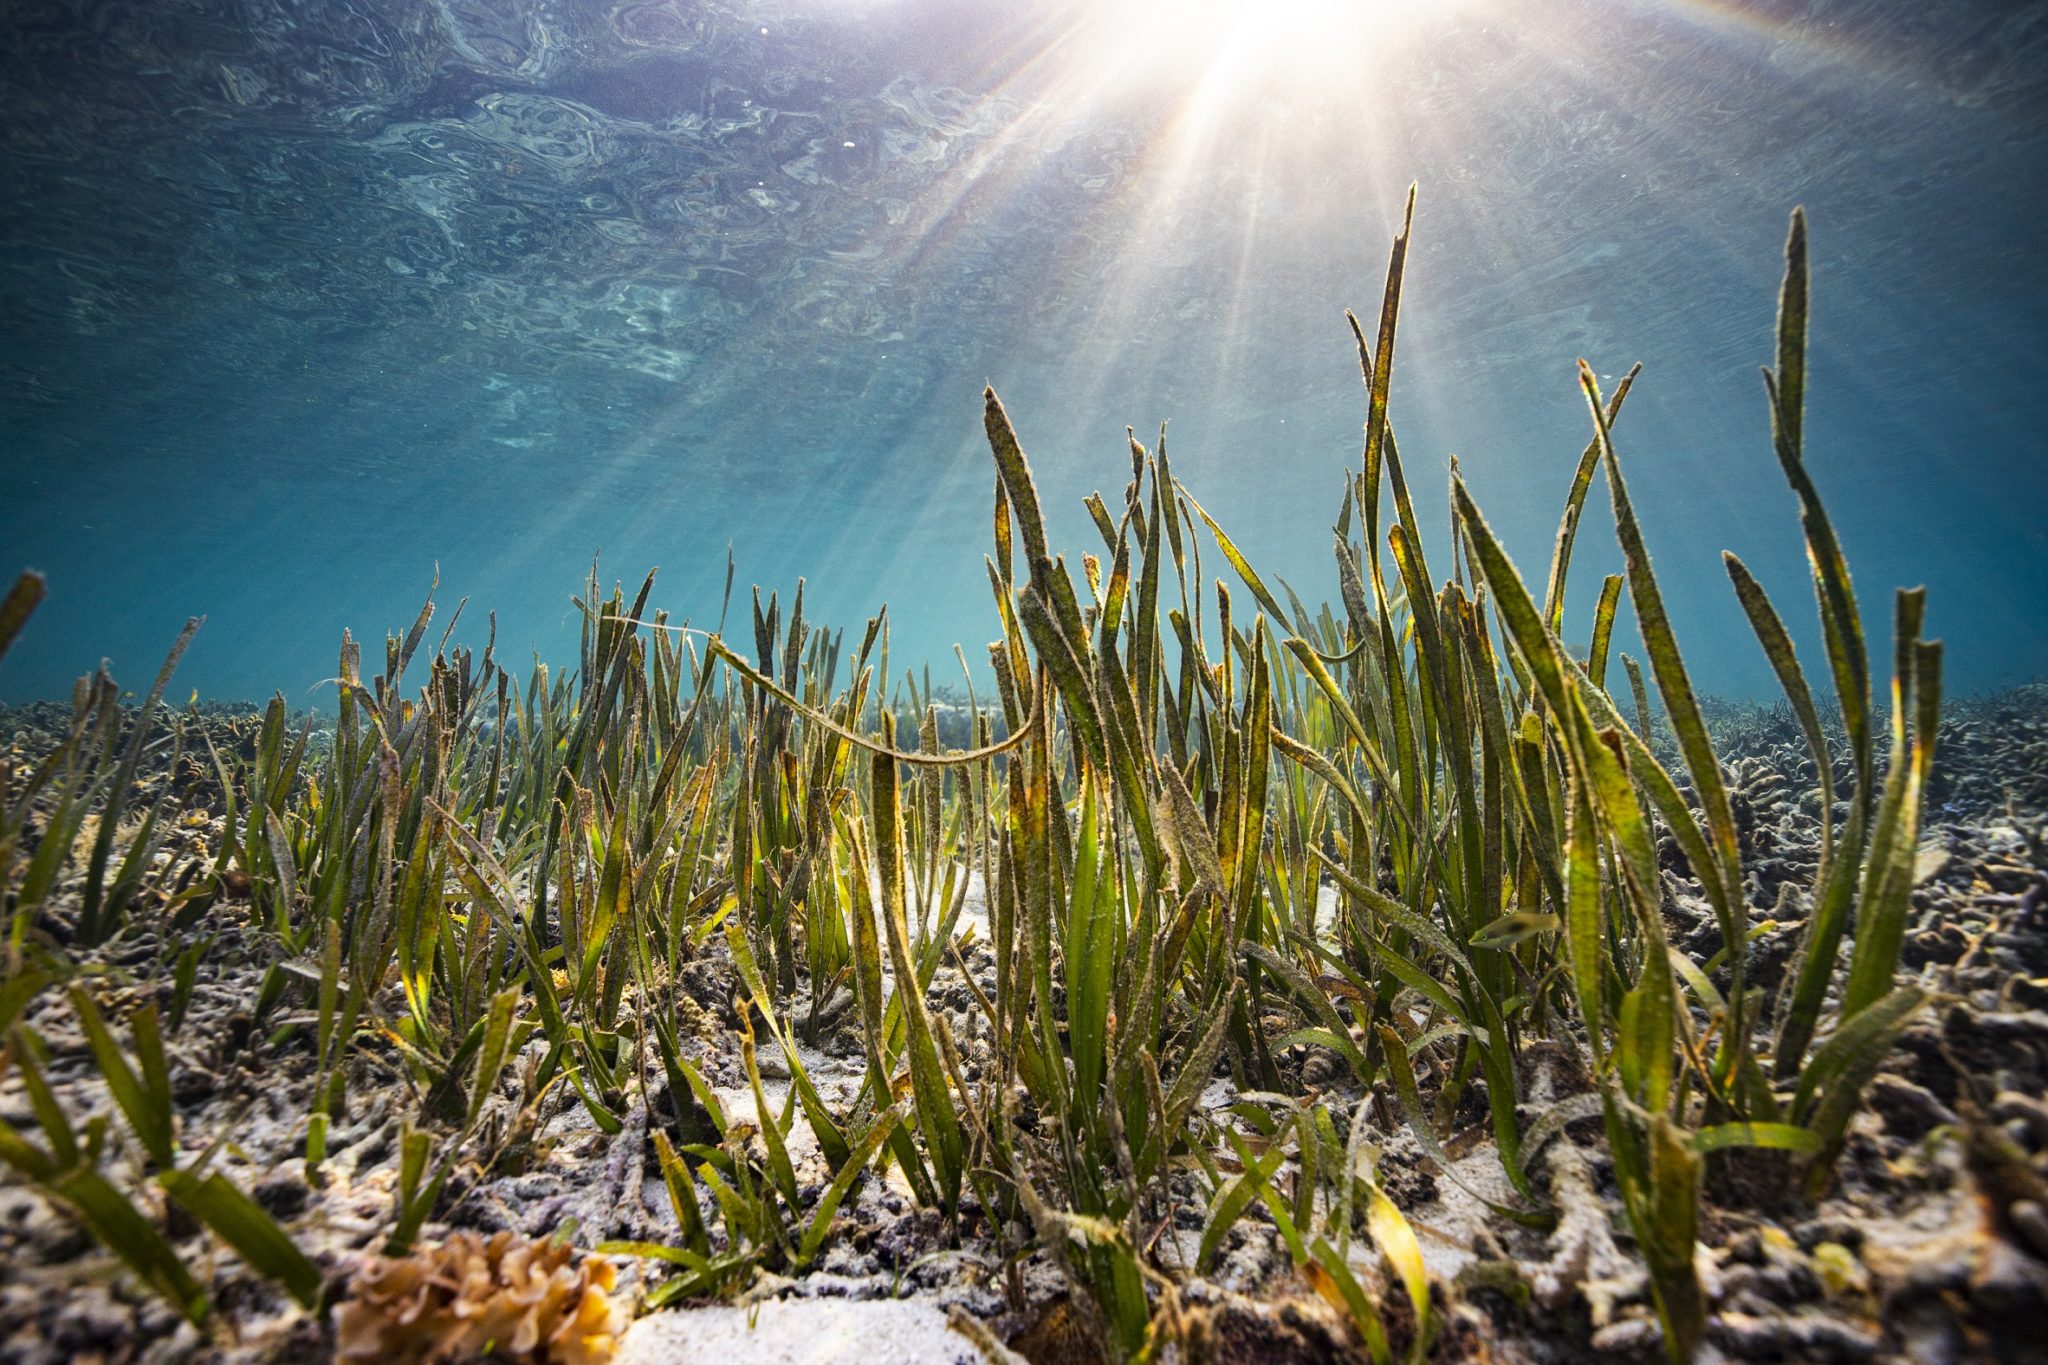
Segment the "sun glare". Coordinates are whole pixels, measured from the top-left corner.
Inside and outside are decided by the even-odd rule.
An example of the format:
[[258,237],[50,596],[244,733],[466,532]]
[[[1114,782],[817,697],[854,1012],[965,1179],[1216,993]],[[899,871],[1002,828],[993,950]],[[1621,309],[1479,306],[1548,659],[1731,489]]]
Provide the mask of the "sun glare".
[[1355,74],[1378,57],[1414,38],[1432,22],[1464,6],[1467,0],[1105,0],[1093,7],[1096,42],[1109,44],[1119,57],[1168,75],[1184,76],[1194,67],[1209,75],[1224,69],[1238,78],[1316,79],[1349,71]]

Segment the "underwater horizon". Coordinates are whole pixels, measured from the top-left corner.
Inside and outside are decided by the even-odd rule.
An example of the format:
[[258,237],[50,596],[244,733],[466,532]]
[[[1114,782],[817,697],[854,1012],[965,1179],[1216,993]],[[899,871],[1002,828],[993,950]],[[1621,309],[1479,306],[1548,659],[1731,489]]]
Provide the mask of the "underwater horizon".
[[[206,616],[168,695],[330,706],[342,629],[369,645],[412,622],[439,567],[435,635],[466,597],[458,638],[480,644],[494,611],[500,660],[575,664],[584,574],[633,589],[658,565],[652,606],[715,627],[732,549],[731,633],[745,637],[750,583],[850,634],[886,603],[893,665],[957,681],[956,642],[986,686],[986,643],[1001,634],[985,571],[992,487],[980,389],[998,391],[1030,456],[1056,550],[1100,549],[1082,499],[1130,479],[1126,424],[1149,446],[1166,420],[1174,474],[1261,568],[1313,604],[1337,599],[1331,533],[1366,404],[1345,308],[1370,318],[1409,184],[1420,185],[1391,410],[1431,555],[1448,564],[1450,456],[1524,572],[1544,561],[1588,429],[1576,358],[1607,382],[1644,365],[1614,436],[1694,682],[1707,694],[1765,699],[1779,694],[1719,558],[1735,550],[1790,615],[1803,658],[1819,658],[1796,506],[1773,457],[1764,389],[1787,213],[1806,208],[1815,292],[1806,448],[1880,641],[1893,585],[1924,584],[1952,696],[2048,675],[2048,258],[2048,4],[1588,2],[1186,5],[824,0],[716,4],[490,3],[20,4],[0,10],[1,569],[45,572],[49,596],[0,668],[0,699],[60,698],[104,656],[125,687],[144,688],[187,616]],[[1586,638],[1593,585],[1622,562],[1605,530],[1582,536],[1569,640]]]

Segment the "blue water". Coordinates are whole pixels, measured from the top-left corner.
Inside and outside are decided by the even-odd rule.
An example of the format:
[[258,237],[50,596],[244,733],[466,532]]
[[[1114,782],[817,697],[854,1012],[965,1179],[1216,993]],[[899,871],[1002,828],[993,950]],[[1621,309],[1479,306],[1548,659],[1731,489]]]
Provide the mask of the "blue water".
[[[1079,500],[1129,477],[1122,428],[1170,420],[1174,469],[1258,562],[1312,601],[1335,596],[1328,533],[1364,406],[1342,308],[1371,312],[1408,183],[1421,184],[1392,412],[1426,522],[1442,539],[1451,453],[1529,577],[1540,580],[1568,474],[1589,431],[1573,360],[1611,376],[1646,365],[1616,436],[1691,665],[1708,691],[1766,696],[1773,684],[1728,589],[1718,552],[1739,551],[1801,627],[1812,619],[1794,503],[1771,458],[1761,392],[1788,209],[1807,205],[1816,271],[1808,452],[1879,633],[1894,585],[1925,583],[1955,690],[1983,689],[2048,673],[2048,4],[1611,0],[1380,4],[826,0],[704,4],[441,0],[15,2],[0,11],[0,571],[45,570],[50,599],[0,669],[0,698],[58,695],[102,657],[140,686],[189,613],[208,616],[171,693],[322,701],[343,627],[372,642],[409,622],[439,565],[443,615],[466,595],[471,640],[494,608],[501,656],[573,658],[576,591],[594,553],[607,583],[660,567],[654,601],[703,625],[715,621],[730,543],[742,585],[808,586],[807,615],[855,627],[888,602],[898,661],[977,659],[996,630],[984,572],[992,473],[979,425],[983,381],[1003,394],[1069,555],[1100,548]],[[1617,557],[1597,490],[1574,577],[1581,613]]]

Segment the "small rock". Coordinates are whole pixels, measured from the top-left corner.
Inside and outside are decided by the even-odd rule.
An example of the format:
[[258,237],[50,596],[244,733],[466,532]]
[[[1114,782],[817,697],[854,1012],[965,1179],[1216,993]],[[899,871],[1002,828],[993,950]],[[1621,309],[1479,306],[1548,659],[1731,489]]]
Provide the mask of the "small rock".
[[298,1171],[290,1169],[280,1169],[258,1181],[251,1191],[253,1199],[275,1218],[288,1219],[303,1213],[309,1202],[311,1191]]
[[1590,1342],[1595,1351],[1642,1355],[1660,1346],[1663,1340],[1662,1328],[1654,1317],[1632,1317],[1613,1322],[1593,1333]]
[[1884,1120],[1887,1128],[1895,1135],[1910,1140],[1919,1139],[1938,1126],[1957,1124],[1958,1116],[1929,1091],[1903,1077],[1884,1075],[1874,1079],[1867,1093],[1867,1102]]
[[219,1087],[219,1077],[206,1068],[196,1065],[186,1065],[177,1071],[172,1080],[172,1093],[175,1100],[182,1106],[194,1105],[214,1095]]
[[1801,1223],[1794,1230],[1795,1240],[1802,1250],[1814,1254],[1823,1243],[1834,1243],[1852,1251],[1862,1247],[1866,1236],[1863,1227],[1848,1217],[1822,1216]]
[[2030,977],[2022,972],[2011,976],[2007,989],[2012,1003],[2020,1008],[2032,1011],[2048,1009],[2048,979]]
[[1758,1316],[1725,1312],[1714,1317],[1709,1330],[1713,1340],[1737,1360],[1808,1358],[1843,1361],[1869,1359],[1877,1355],[1883,1344],[1880,1336],[1875,1332],[1835,1318],[1809,1314]]
[[152,1341],[139,1359],[139,1365],[182,1365],[196,1357],[204,1343],[197,1329],[188,1321],[179,1318],[174,1329]]
[[101,1288],[71,1295],[57,1313],[50,1332],[52,1342],[80,1354],[98,1351],[103,1352],[135,1337],[134,1313]]
[[1992,1110],[2001,1119],[2021,1121],[2023,1135],[2021,1140],[2026,1146],[2036,1149],[2048,1148],[2048,1103],[2037,1097],[2010,1090],[1997,1094]]
[[1749,1301],[1785,1306],[1791,1306],[1817,1296],[1820,1286],[1818,1279],[1807,1266],[1794,1263],[1763,1266],[1737,1266],[1728,1273],[1724,1290],[1730,1296],[1745,1296]]
[[92,1244],[92,1236],[82,1225],[45,1204],[39,1202],[30,1208],[22,1226],[32,1258],[44,1264],[57,1264],[71,1260],[84,1253]]
[[1989,1316],[2034,1317],[2048,1307],[2048,1268],[2002,1238],[1988,1237],[1982,1241],[1969,1281],[1970,1300],[1979,1311]]
[[2007,1220],[2037,1257],[2048,1260],[2048,1213],[2038,1201],[2028,1199],[2014,1201],[2006,1210]]

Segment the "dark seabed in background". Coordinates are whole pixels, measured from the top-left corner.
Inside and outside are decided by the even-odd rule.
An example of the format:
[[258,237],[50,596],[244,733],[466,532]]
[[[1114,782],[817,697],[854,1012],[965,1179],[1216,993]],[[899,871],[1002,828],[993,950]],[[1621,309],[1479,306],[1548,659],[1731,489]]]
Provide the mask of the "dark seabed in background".
[[[693,4],[222,0],[58,5],[19,0],[0,11],[0,571],[45,570],[51,595],[0,671],[0,697],[60,696],[104,654],[127,685],[142,686],[188,613],[208,616],[172,692],[324,703],[342,627],[371,642],[410,621],[439,563],[443,614],[466,595],[471,639],[495,608],[501,654],[574,661],[575,593],[595,551],[606,583],[660,566],[656,603],[712,625],[732,544],[741,585],[807,586],[808,616],[854,627],[887,601],[898,662],[979,660],[995,625],[983,568],[993,475],[979,425],[983,381],[1004,395],[1067,553],[1100,548],[1079,499],[1129,477],[1122,429],[1171,419],[1174,470],[1252,555],[1312,602],[1335,595],[1328,533],[1364,406],[1342,308],[1373,308],[1406,185],[1421,182],[1393,410],[1425,520],[1442,536],[1444,459],[1453,452],[1528,576],[1539,579],[1572,465],[1589,431],[1572,364],[1646,368],[1616,435],[1695,677],[1710,692],[1768,695],[1772,680],[1725,582],[1718,551],[1741,552],[1797,624],[1810,622],[1796,509],[1770,454],[1761,385],[1788,209],[1806,204],[1815,240],[1815,307],[1808,453],[1882,641],[1892,586],[1925,582],[1958,693],[2048,673],[2048,259],[2048,4],[1615,0],[1393,6],[1359,52],[1322,51],[1312,31],[1242,49],[1210,32],[1133,34],[1131,6],[895,0]],[[1574,597],[1617,559],[1597,493]]]

